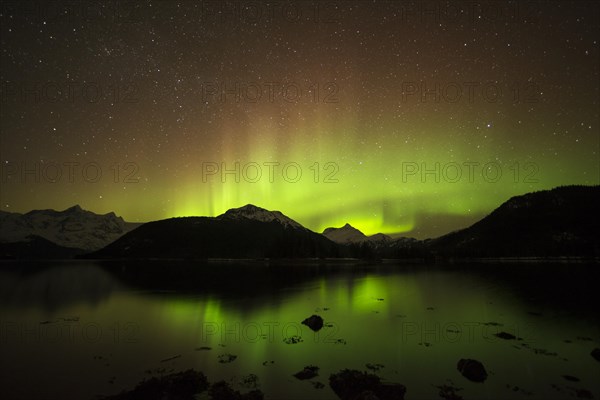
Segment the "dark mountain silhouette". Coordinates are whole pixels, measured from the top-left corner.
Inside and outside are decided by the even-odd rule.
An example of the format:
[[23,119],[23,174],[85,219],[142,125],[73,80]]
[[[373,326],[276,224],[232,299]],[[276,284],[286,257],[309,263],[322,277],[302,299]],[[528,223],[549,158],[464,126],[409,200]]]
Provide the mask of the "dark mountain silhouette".
[[600,202],[600,186],[562,186],[555,189],[535,192],[511,198],[487,216],[470,227],[424,242],[424,246],[430,253],[441,256],[472,257],[524,257],[533,256],[537,257],[558,256],[600,256],[600,222],[598,206]]
[[197,259],[216,258],[292,258],[335,257],[339,255],[337,245],[321,235],[309,230],[277,211],[268,211],[253,205],[248,205],[237,209],[233,209],[217,217],[194,217],[174,218],[147,223],[128,233],[105,248],[87,255],[88,258],[193,258]]

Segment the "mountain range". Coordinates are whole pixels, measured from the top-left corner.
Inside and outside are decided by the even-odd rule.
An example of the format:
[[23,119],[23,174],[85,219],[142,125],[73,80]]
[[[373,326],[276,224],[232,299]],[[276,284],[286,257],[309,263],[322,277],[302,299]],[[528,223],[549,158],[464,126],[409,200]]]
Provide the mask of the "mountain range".
[[227,259],[294,258],[346,258],[377,259],[384,258],[473,257],[600,256],[598,206],[600,202],[600,186],[566,186],[512,197],[487,216],[471,226],[434,239],[420,240],[405,237],[395,238],[382,234],[367,236],[349,224],[339,228],[326,228],[321,235],[310,230],[278,211],[269,211],[251,204],[230,210],[216,217],[180,217],[139,224],[127,223],[113,213],[98,215],[75,206],[61,212],[50,210],[33,211],[23,214],[0,212],[0,256],[7,258],[49,257],[64,258],[75,256],[104,259],[121,258]]
[[86,253],[100,249],[111,243],[124,234],[139,226],[139,223],[129,223],[117,216],[112,212],[102,215],[97,214],[82,209],[79,204],[62,211],[48,210],[34,210],[24,214],[0,211],[0,257],[6,258],[55,257],[61,258],[70,255]]
[[382,258],[397,258],[418,257],[423,255],[422,247],[420,241],[414,238],[404,237],[393,238],[380,232],[371,236],[367,236],[357,229],[346,223],[342,228],[326,228],[322,234],[333,242],[337,243],[340,248],[340,253],[345,257],[349,257],[365,259]]

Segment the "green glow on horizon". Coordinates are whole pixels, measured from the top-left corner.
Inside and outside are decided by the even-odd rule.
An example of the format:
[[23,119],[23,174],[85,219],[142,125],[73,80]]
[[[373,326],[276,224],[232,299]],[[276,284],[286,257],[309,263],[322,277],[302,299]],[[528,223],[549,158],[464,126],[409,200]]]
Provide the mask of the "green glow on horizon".
[[[128,221],[143,222],[181,216],[216,216],[230,209],[250,203],[269,210],[278,210],[315,232],[349,223],[367,235],[378,233],[406,235],[420,238],[431,237],[464,227],[490,212],[512,196],[568,184],[597,184],[599,178],[594,158],[579,157],[575,152],[563,156],[578,163],[558,163],[552,154],[536,155],[535,143],[516,148],[507,142],[484,140],[474,151],[473,136],[461,137],[458,130],[444,125],[448,121],[433,118],[420,121],[418,127],[411,123],[388,123],[364,136],[360,116],[347,111],[335,117],[319,111],[288,122],[284,129],[269,118],[270,114],[262,110],[256,114],[252,127],[246,126],[243,133],[233,120],[222,124],[214,134],[223,140],[191,148],[180,159],[166,158],[163,163],[140,163],[140,183],[124,185],[86,185],[84,191],[71,197],[65,195],[71,187],[45,184],[44,204],[62,204],[63,209],[77,203],[84,208],[100,213],[113,211]],[[250,163],[258,163],[263,175],[255,182],[247,182],[241,170],[238,183],[233,175],[215,175],[202,179],[203,163],[214,163],[232,169],[237,161],[242,168]],[[407,175],[403,169],[403,162],[431,168],[438,162],[441,168],[448,163],[458,163],[463,175],[457,182],[447,181],[440,171],[438,183],[433,175]],[[486,182],[482,176],[483,164],[495,162],[502,168],[502,177],[496,182]],[[303,172],[299,182],[287,182],[282,175],[283,164],[297,163]],[[521,169],[526,162],[534,162],[540,168],[534,176],[537,182],[524,182],[526,172]],[[339,169],[333,177],[337,182],[324,183],[326,163],[335,163]],[[473,181],[469,182],[465,162],[476,162]],[[269,178],[267,162],[278,162],[272,183]],[[495,134],[502,137],[515,127],[498,125],[492,129],[507,131]],[[513,168],[517,162],[521,167],[519,178],[515,180]],[[314,164],[319,165],[319,174],[315,183]],[[453,140],[439,141],[445,135],[452,135]],[[247,170],[250,178],[254,177],[255,170]],[[291,169],[287,178],[293,178],[295,170]],[[596,171],[595,175],[579,171]]]
[[[460,218],[485,215],[512,196],[565,184],[578,183],[587,178],[564,172],[553,172],[557,168],[550,157],[531,158],[526,148],[510,151],[501,144],[492,142],[480,147],[474,156],[469,140],[440,143],[435,135],[421,135],[413,126],[389,125],[365,138],[361,133],[359,117],[347,117],[341,123],[318,113],[313,123],[297,120],[291,122],[292,131],[282,135],[281,128],[264,115],[258,115],[255,129],[245,132],[246,149],[241,148],[226,130],[220,133],[227,138],[218,152],[222,157],[206,157],[201,160],[223,163],[231,170],[238,161],[241,168],[252,162],[261,165],[262,177],[256,182],[246,182],[242,172],[238,183],[232,175],[207,176],[207,182],[202,182],[202,162],[197,162],[190,167],[196,174],[181,181],[162,216],[216,216],[229,209],[251,203],[269,210],[278,210],[312,230],[321,233],[326,227],[341,227],[347,222],[367,235],[378,233],[393,234],[407,234],[425,224],[423,217],[435,215]],[[407,175],[402,163],[414,163],[432,168],[436,162],[440,164],[439,183],[433,175]],[[284,180],[281,171],[286,163],[296,163],[302,168],[302,176],[298,182],[291,183]],[[482,176],[483,164],[495,162],[502,168],[502,177],[496,182],[487,182]],[[539,169],[534,176],[537,182],[523,182],[525,173],[522,166],[527,162],[535,162]],[[453,183],[452,169],[446,171],[450,179],[446,180],[442,172],[443,166],[455,162],[461,167],[462,177]],[[323,168],[330,161],[340,168],[333,177],[337,183],[323,183],[327,171]],[[442,122],[433,120],[421,124],[422,131],[444,131]],[[414,143],[407,144],[390,135],[391,131],[406,131]],[[274,167],[274,180],[270,183],[265,162],[280,162],[279,166]],[[473,179],[470,183],[465,162],[475,162]],[[515,177],[514,165],[519,162],[520,176]],[[316,183],[313,165],[320,164]],[[255,171],[252,166],[247,173],[253,178]],[[453,151],[449,157],[447,147],[451,144]],[[292,168],[289,175],[296,176]]]

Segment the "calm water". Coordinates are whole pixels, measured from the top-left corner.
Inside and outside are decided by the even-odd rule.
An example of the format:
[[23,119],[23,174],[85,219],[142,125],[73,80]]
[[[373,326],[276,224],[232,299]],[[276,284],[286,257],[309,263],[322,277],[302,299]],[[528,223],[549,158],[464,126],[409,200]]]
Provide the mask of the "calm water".
[[[330,374],[346,367],[368,371],[366,363],[383,365],[376,373],[385,380],[406,385],[408,399],[435,399],[439,390],[435,386],[451,383],[465,399],[543,399],[570,398],[580,389],[587,389],[600,399],[600,363],[589,355],[600,343],[600,323],[594,304],[598,299],[596,277],[590,272],[599,265],[485,265],[466,268],[430,266],[399,266],[387,265],[355,267],[197,265],[159,262],[141,265],[102,264],[86,261],[47,264],[0,264],[1,322],[0,397],[14,399],[90,399],[128,389],[145,378],[192,368],[205,372],[211,382],[224,379],[243,392],[253,385],[243,381],[251,374],[258,376],[257,385],[269,399],[336,399],[327,382]],[[462,377],[455,367],[459,358],[473,358],[482,361],[490,375],[485,383],[473,383]],[[317,335],[299,322],[312,314],[322,315],[327,325]],[[291,375],[312,364],[320,367],[319,376],[309,381],[299,381]],[[523,340],[504,340],[493,335],[504,330]],[[285,340],[297,335],[303,341],[289,345]],[[562,375],[575,376],[580,382],[567,381]],[[322,382],[325,388],[315,388],[314,382]]]

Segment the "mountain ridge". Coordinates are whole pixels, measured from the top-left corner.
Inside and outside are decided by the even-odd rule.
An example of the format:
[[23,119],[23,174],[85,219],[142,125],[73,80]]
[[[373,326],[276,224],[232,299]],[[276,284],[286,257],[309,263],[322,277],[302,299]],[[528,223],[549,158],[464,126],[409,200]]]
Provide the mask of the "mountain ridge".
[[[35,210],[22,214],[0,211],[0,244],[7,248],[6,233],[9,227],[21,228],[10,234],[21,235],[22,244],[17,245],[12,241],[13,251],[22,252],[27,248],[48,249],[54,254],[80,254],[81,248],[87,252],[86,258],[140,258],[153,257],[192,258],[286,258],[343,257],[373,259],[392,258],[562,256],[600,256],[600,246],[597,236],[600,226],[596,204],[600,204],[600,186],[570,185],[511,197],[482,219],[468,227],[432,239],[394,238],[379,233],[368,237],[348,223],[339,228],[327,228],[320,234],[312,231],[279,211],[270,211],[252,204],[230,209],[215,217],[179,217],[139,224],[126,231],[123,227],[126,222],[112,212],[102,215],[87,211],[76,205],[62,211],[46,210]],[[80,219],[92,218],[101,221],[99,238],[109,242],[92,250],[77,245],[88,227]],[[60,217],[61,234],[80,238],[56,242],[38,232],[48,233],[47,226],[32,232],[32,226],[47,223],[48,215]],[[60,250],[49,245],[46,240],[64,249]],[[21,218],[27,223],[17,224]]]
[[60,247],[71,249],[75,248],[90,251],[98,250],[139,225],[140,224],[127,222],[121,217],[112,212],[104,214],[98,214],[82,209],[78,204],[61,211],[50,209],[32,210],[26,213],[16,213],[4,211],[0,211],[0,243],[12,243],[27,242],[28,237],[40,237]]
[[597,206],[600,202],[600,186],[569,185],[513,196],[479,221],[466,228],[426,241],[426,248],[433,253],[442,256],[471,257],[548,256],[558,256],[577,255],[600,256],[600,245],[597,234],[600,230],[600,214]]

